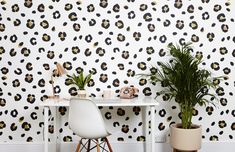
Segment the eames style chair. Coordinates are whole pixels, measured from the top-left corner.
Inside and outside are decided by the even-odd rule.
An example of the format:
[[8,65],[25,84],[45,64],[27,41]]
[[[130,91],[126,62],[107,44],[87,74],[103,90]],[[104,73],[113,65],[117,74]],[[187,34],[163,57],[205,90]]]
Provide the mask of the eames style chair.
[[[70,101],[69,114],[69,118],[68,122],[71,130],[77,135],[81,138],[77,146],[76,151],[76,152],[80,152],[81,150],[85,148],[87,152],[95,148],[97,148],[97,152],[100,152],[100,149],[107,152],[113,152],[110,144],[107,138],[107,136],[111,135],[107,130],[102,116],[100,111],[96,105],[92,100],[86,99],[76,98],[72,98]],[[95,146],[91,146],[91,143],[95,143]],[[104,148],[108,147],[108,150]],[[82,142],[85,140],[87,142]]]

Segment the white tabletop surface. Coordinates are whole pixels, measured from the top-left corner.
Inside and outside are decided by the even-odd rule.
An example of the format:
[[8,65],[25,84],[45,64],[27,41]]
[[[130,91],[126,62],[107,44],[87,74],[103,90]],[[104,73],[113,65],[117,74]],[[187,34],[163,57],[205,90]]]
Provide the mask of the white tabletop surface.
[[[97,98],[89,98],[89,99],[94,101],[95,102],[97,106],[157,106],[158,104],[158,103],[154,98],[150,97],[146,97],[140,98],[142,97],[136,97],[138,98],[128,99],[112,98],[113,99]],[[48,99],[38,104],[41,106],[69,106],[69,100],[65,99]]]

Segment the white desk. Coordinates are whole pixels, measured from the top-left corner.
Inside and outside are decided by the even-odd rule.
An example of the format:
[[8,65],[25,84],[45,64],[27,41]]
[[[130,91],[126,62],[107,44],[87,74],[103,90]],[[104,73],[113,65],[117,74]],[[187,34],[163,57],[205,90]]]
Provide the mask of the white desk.
[[[97,106],[108,106],[127,107],[141,106],[144,107],[150,107],[151,111],[151,152],[155,152],[155,108],[158,104],[158,102],[152,98],[148,97],[146,97],[144,98],[124,99],[117,98],[113,99],[94,98],[90,98],[96,103]],[[56,107],[65,106],[69,106],[69,100],[57,99],[48,99],[43,102],[39,105],[44,107],[44,151],[44,152],[48,152],[48,127],[49,111],[49,107]],[[146,134],[146,139],[147,137],[147,132]]]

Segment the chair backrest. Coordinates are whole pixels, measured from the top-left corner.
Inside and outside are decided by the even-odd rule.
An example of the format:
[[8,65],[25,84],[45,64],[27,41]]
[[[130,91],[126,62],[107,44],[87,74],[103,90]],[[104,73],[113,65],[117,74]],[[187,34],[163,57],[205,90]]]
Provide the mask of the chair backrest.
[[109,134],[107,130],[106,129],[104,121],[100,111],[93,101],[88,99],[72,98],[70,102],[69,113],[69,120],[68,118],[69,125],[73,132],[79,136],[84,138],[91,139],[95,139],[108,136]]

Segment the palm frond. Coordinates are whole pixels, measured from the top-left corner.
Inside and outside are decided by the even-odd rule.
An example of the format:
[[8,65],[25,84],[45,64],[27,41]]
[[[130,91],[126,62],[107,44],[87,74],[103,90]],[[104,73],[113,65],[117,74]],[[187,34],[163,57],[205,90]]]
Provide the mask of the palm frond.
[[210,89],[214,89],[219,86],[212,81],[215,79],[222,80],[220,79],[224,77],[217,77],[213,78],[211,72],[205,69],[201,69],[199,66],[202,62],[201,58],[197,58],[191,55],[192,47],[191,47],[192,43],[187,43],[181,46],[170,43],[167,47],[172,57],[167,63],[162,62],[158,62],[159,67],[154,67],[156,70],[147,74],[140,75],[145,78],[152,83],[159,83],[163,87],[162,91],[157,92],[157,97],[161,95],[168,95],[170,100],[173,99],[178,103],[181,109],[182,115],[183,115],[182,120],[183,127],[188,128],[191,124],[192,110],[197,104],[201,106],[205,106],[209,104],[215,105],[212,100],[207,99],[210,97],[216,100],[216,94],[211,93]]

